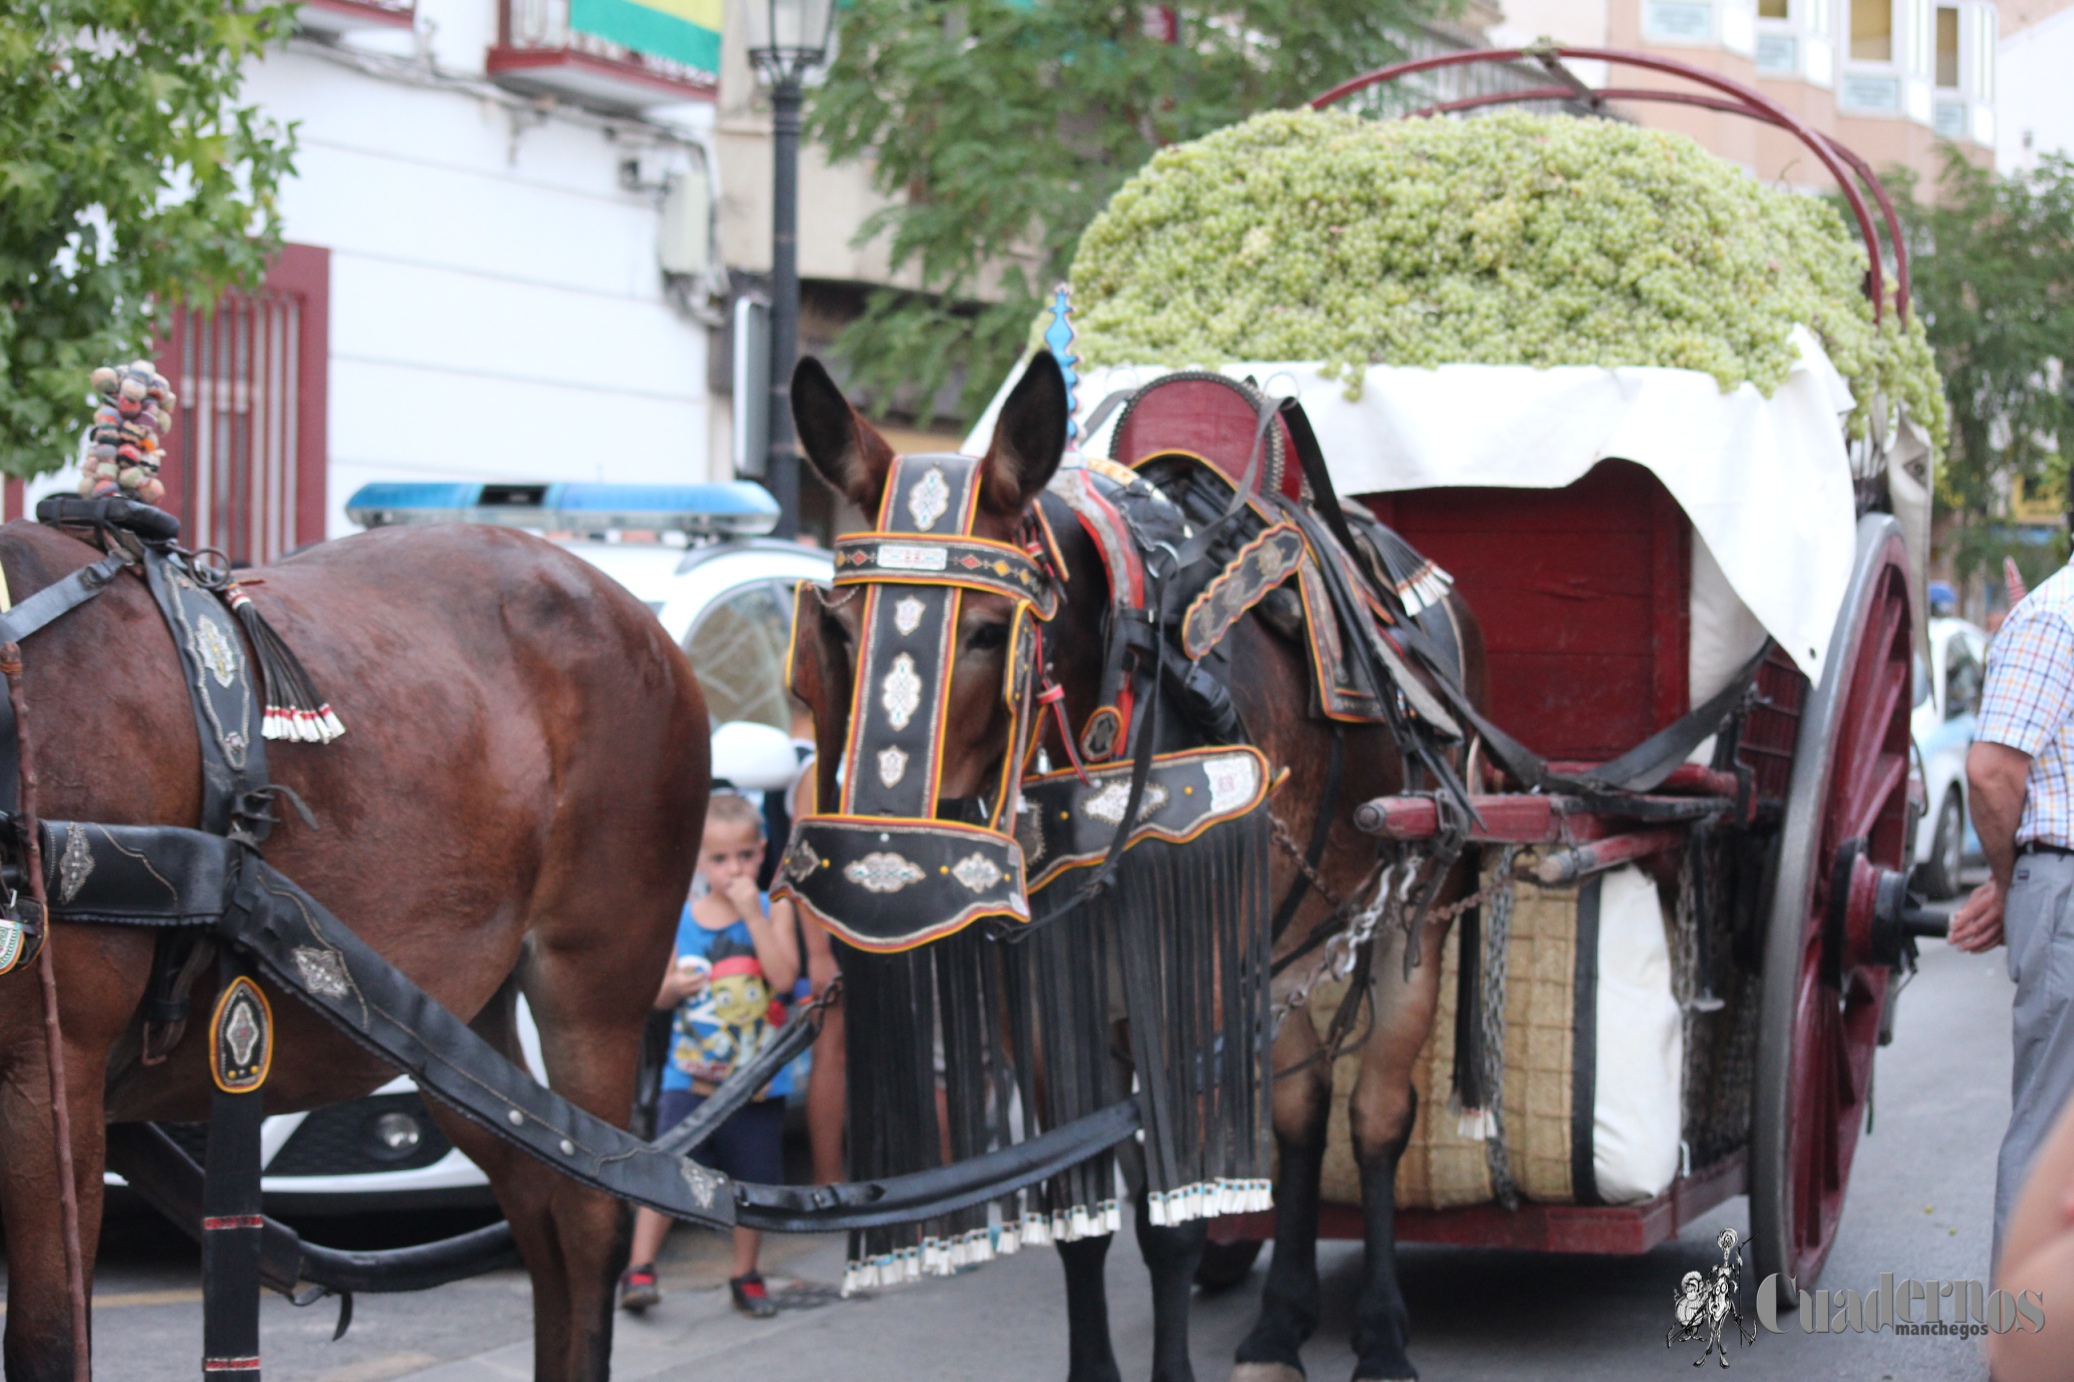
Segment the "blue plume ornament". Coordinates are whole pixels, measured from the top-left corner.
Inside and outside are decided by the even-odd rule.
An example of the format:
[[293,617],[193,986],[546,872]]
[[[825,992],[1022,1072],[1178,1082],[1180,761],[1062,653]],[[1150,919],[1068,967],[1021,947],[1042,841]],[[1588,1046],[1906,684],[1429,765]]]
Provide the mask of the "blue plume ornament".
[[1078,404],[1076,390],[1080,377],[1074,369],[1080,358],[1070,350],[1076,334],[1070,320],[1071,305],[1069,287],[1061,282],[1056,288],[1051,310],[1053,319],[1043,334],[1043,340],[1061,369],[1066,389],[1068,436],[1069,446],[1077,441],[1079,433],[1077,418]]

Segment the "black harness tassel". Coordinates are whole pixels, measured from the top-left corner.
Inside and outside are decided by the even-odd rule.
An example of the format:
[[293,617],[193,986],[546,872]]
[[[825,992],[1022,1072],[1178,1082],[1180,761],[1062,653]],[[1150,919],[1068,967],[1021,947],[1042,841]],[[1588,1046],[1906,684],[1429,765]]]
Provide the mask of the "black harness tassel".
[[252,646],[262,677],[265,706],[263,734],[268,739],[327,744],[343,735],[346,729],[316,687],[298,657],[266,620],[256,604],[239,584],[231,584],[224,592],[225,599],[242,624]]

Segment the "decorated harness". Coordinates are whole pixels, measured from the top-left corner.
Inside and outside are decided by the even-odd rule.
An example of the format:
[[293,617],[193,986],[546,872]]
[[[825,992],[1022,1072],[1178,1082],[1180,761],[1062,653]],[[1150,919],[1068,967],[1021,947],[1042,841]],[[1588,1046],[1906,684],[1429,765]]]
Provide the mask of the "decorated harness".
[[[844,761],[851,766],[841,786],[837,812],[806,815],[797,820],[777,890],[858,949],[892,953],[950,935],[982,917],[1029,918],[1023,855],[1008,825],[1020,793],[1023,765],[1037,720],[1030,682],[1039,638],[1036,624],[1053,616],[1059,594],[1045,568],[1022,548],[972,535],[981,482],[978,463],[970,456],[925,454],[898,458],[887,478],[875,531],[836,543],[834,590],[862,598]],[[945,725],[962,612],[968,593],[1003,597],[1011,606],[1002,692],[1010,720],[1009,747],[972,823],[940,819]]]

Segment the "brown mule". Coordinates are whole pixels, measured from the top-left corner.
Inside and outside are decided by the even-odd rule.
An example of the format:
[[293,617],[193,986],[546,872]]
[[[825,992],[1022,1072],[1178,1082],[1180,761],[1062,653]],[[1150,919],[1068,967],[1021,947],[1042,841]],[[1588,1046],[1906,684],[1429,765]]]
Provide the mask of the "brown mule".
[[[1414,1120],[1412,1069],[1436,1013],[1443,925],[1422,928],[1420,961],[1406,977],[1400,930],[1377,937],[1375,1023],[1364,1044],[1351,1121],[1367,1199],[1368,1273],[1357,1309],[1358,1378],[1408,1378],[1407,1317],[1394,1270],[1394,1172]],[[1325,1062],[1304,1063],[1319,1043],[1309,1020],[1285,1021],[1272,1052],[1276,1070],[1300,1069],[1274,1086],[1274,1123],[1280,1158],[1276,1243],[1261,1320],[1239,1351],[1239,1378],[1301,1377],[1298,1348],[1318,1322],[1318,1284],[1315,1262],[1320,1173],[1332,1083]],[[1254,744],[1267,755],[1271,775],[1288,771],[1269,806],[1294,840],[1310,839],[1332,759],[1330,727],[1308,715],[1310,670],[1298,648],[1250,615],[1232,630],[1233,697]],[[1006,402],[985,459],[976,536],[1007,542],[1055,473],[1065,446],[1065,385],[1051,356],[1039,353]],[[975,792],[998,768],[1010,728],[1002,695],[1009,603],[1002,597],[966,592],[948,698],[943,797]],[[823,478],[865,513],[875,512],[894,452],[810,358],[795,373],[791,396],[801,444]],[[1052,520],[1069,575],[1059,613],[1044,634],[1075,733],[1096,708],[1108,597],[1100,555],[1075,520],[1063,512]],[[1382,727],[1347,726],[1344,781],[1319,872],[1337,894],[1353,893],[1371,873],[1378,846],[1352,825],[1357,803],[1400,790],[1405,776],[1395,743]],[[1137,1218],[1139,1243],[1153,1276],[1156,1327],[1153,1374],[1157,1382],[1190,1380],[1186,1318],[1193,1277],[1205,1243],[1204,1223],[1155,1228],[1141,1211]],[[1108,1238],[1059,1245],[1068,1283],[1071,1382],[1105,1382],[1119,1375],[1108,1333],[1102,1273]],[[850,653],[857,641],[855,605],[837,602],[822,613],[811,674],[823,677],[825,719],[839,721],[849,703]],[[1449,597],[1464,655],[1466,692],[1479,705],[1486,696],[1481,633],[1463,601]],[[1333,908],[1313,889],[1278,944],[1278,953],[1295,949]],[[831,799],[846,726],[817,724],[824,799]],[[1272,887],[1278,898],[1297,882],[1297,861],[1278,851]],[[1310,972],[1301,961],[1277,983],[1278,995]],[[1445,899],[1466,889],[1466,864],[1440,894]],[[1055,734],[1046,744],[1054,763],[1066,760]]]
[[[708,790],[707,715],[691,667],[646,609],[605,575],[545,542],[510,531],[461,525],[366,532],[246,574],[267,618],[299,653],[349,729],[334,745],[269,744],[271,775],[308,801],[322,827],[277,826],[265,855],[440,1002],[516,1057],[515,994],[528,998],[552,1085],[579,1107],[624,1126],[632,1107],[638,1043],[691,874]],[[23,673],[42,814],[49,819],[193,826],[200,806],[197,732],[169,631],[141,582],[126,573],[106,593],[26,640]],[[140,1064],[140,1010],[154,947],[147,930],[63,924],[52,932],[87,1272],[100,1220],[105,1123],[205,1118],[210,1087],[203,1040],[192,1031],[163,1065]],[[7,1382],[71,1379],[74,1369],[36,968],[27,964],[0,979],[0,1118],[8,1152],[0,1174],[8,1263],[5,1357]],[[613,1283],[625,1251],[626,1212],[613,1198],[565,1180],[434,1103],[441,1129],[486,1169],[532,1276],[540,1382],[599,1380],[609,1372]],[[279,1037],[265,1097],[269,1114],[361,1097],[394,1075],[289,995],[267,985]],[[0,530],[0,560],[17,601],[100,555],[72,536],[20,521]],[[208,1013],[213,979],[194,991],[193,1011]]]

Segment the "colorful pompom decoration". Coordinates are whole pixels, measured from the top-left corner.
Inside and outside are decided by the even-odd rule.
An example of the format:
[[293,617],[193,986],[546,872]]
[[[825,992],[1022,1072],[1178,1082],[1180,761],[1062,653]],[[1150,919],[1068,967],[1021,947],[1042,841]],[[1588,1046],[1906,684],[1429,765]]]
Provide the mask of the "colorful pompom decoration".
[[160,439],[169,429],[176,399],[167,382],[150,360],[139,360],[123,367],[100,367],[91,374],[91,385],[100,399],[81,459],[80,494],[89,497],[118,496],[156,505],[164,495],[164,485],[158,478],[161,460]]

